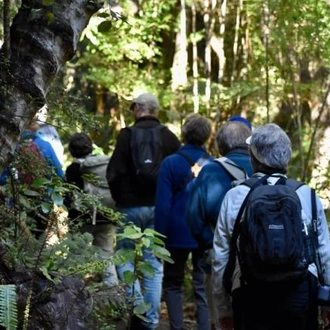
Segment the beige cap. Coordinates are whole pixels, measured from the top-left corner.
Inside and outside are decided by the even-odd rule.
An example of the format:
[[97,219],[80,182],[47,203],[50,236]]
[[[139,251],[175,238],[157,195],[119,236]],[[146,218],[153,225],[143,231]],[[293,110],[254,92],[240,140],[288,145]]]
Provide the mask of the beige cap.
[[144,93],[133,99],[132,104],[137,104],[146,105],[150,108],[155,109],[159,109],[160,107],[157,97],[150,93]]

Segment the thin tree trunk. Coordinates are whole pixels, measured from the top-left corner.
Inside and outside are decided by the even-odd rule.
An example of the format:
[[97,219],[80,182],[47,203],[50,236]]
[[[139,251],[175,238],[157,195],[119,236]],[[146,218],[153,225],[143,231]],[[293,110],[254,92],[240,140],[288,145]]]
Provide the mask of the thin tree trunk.
[[205,103],[208,115],[210,115],[210,110],[211,88],[211,46],[210,42],[211,38],[211,32],[210,27],[211,29],[210,14],[210,1],[208,0],[204,0],[204,15],[203,15],[205,31],[205,38],[206,40],[205,45],[204,56],[205,78]]
[[195,0],[193,0],[191,9],[192,11],[192,46],[193,68],[193,97],[194,109],[194,113],[198,113],[199,111],[199,99],[198,80],[199,76],[198,69],[198,53],[196,35],[196,11]]
[[269,91],[270,89],[269,74],[269,5],[268,1],[266,1],[263,6],[263,35],[265,51],[265,72],[266,76],[265,89],[265,98],[266,102],[267,118],[267,122],[271,121],[270,120],[270,103],[269,99],[270,95]]
[[178,88],[186,85],[187,81],[187,71],[186,73],[188,62],[187,46],[186,15],[185,0],[180,0],[181,8],[180,12],[179,27],[176,37],[175,51],[172,68],[172,91],[175,92]]
[[[236,73],[237,67],[237,63],[236,65],[238,55],[239,47],[238,43],[239,39],[240,31],[241,13],[243,2],[242,4],[242,0],[238,0],[238,4],[236,8],[236,13],[235,30],[233,46],[233,59],[232,72],[230,78],[230,87],[237,76],[237,71]],[[239,99],[237,102],[239,103]]]

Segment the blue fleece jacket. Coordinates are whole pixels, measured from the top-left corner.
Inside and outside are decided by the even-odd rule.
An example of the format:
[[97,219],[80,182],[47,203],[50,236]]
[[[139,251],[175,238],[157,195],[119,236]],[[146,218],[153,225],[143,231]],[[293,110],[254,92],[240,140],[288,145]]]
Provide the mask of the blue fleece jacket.
[[[50,143],[42,139],[39,135],[34,132],[30,131],[26,131],[22,133],[21,138],[22,140],[33,139],[36,145],[39,147],[40,151],[47,161],[49,165],[53,167],[57,175],[61,178],[63,178],[64,174],[63,169],[62,171],[62,166],[55,153]],[[2,185],[6,184],[8,177],[9,173],[8,172],[9,168],[5,168],[0,177],[0,185]],[[31,168],[33,171],[33,164],[31,164]]]
[[[166,236],[166,247],[171,248],[197,248],[197,243],[190,233],[185,217],[185,212],[190,190],[193,182],[189,180],[192,174],[191,166],[185,158],[179,154],[175,153],[165,158],[161,165],[157,184],[155,208],[155,230]],[[203,148],[187,144],[181,147],[179,151],[191,158],[195,162],[202,158],[211,158]]]
[[[212,161],[204,166],[195,181],[191,190],[188,202],[188,206],[186,212],[186,218],[188,226],[192,235],[197,241],[200,249],[203,250],[211,249],[213,246],[213,232],[216,225],[222,200],[227,192],[231,187],[231,184],[233,179],[220,164]],[[234,162],[241,167],[245,169],[248,175],[252,176],[252,169],[249,156],[247,150],[241,149],[227,153],[226,157]]]

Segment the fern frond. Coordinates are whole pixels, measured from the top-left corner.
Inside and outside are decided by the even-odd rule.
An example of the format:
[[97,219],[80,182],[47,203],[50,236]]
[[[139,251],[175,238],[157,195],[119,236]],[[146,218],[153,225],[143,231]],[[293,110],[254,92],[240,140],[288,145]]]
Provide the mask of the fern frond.
[[17,313],[17,304],[16,289],[15,285],[0,285],[0,325],[6,328],[6,330],[16,330],[18,322]]

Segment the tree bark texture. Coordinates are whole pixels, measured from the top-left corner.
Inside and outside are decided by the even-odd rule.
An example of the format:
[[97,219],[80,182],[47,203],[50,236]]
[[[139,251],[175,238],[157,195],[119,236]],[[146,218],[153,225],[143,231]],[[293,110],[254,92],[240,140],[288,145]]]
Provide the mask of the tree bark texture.
[[45,103],[45,99],[49,86],[63,65],[73,57],[82,32],[87,25],[90,18],[102,5],[103,1],[97,0],[55,0],[45,5],[46,1],[38,0],[23,0],[20,8],[12,23],[10,31],[10,55],[7,62],[1,51],[0,66],[0,173],[10,162],[20,135],[35,114]]

